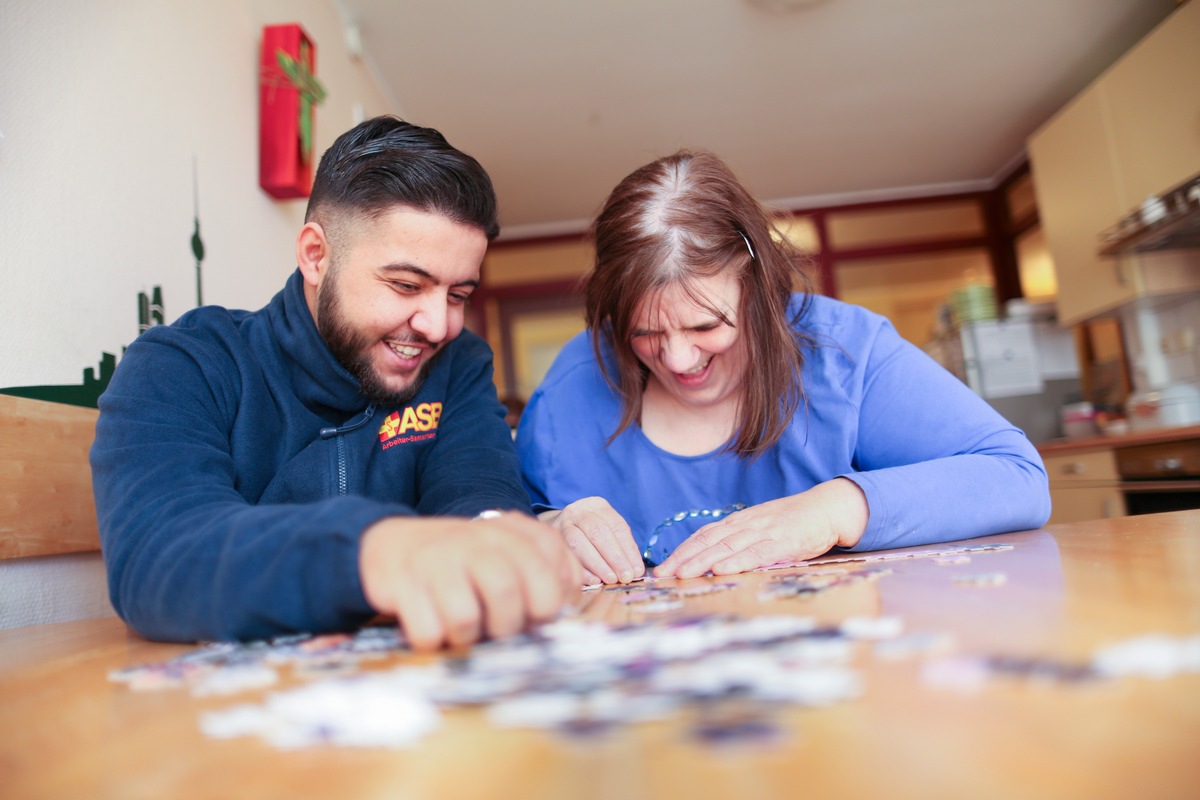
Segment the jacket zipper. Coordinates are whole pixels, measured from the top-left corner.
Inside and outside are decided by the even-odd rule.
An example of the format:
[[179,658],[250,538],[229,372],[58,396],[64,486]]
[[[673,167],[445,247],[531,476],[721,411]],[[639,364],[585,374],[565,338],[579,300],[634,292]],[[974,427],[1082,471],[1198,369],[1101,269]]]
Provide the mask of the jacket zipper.
[[338,492],[339,496],[345,496],[347,493],[347,476],[346,449],[344,437],[338,436],[336,441],[338,460]]
[[320,429],[319,434],[321,439],[336,438],[336,443],[338,464],[337,468],[338,490],[338,496],[346,496],[348,492],[348,473],[345,442],[344,435],[353,431],[363,426],[372,418],[375,408],[374,404],[370,404],[365,410],[361,418],[354,422],[338,427],[328,427]]

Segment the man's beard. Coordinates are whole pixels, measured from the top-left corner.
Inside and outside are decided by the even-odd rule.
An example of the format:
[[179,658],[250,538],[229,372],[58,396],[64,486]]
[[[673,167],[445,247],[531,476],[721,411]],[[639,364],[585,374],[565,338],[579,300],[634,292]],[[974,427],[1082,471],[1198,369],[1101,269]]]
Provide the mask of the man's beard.
[[404,405],[416,395],[424,381],[434,358],[423,363],[416,377],[408,387],[399,391],[389,388],[371,363],[370,352],[373,342],[353,328],[344,315],[337,289],[335,269],[328,275],[318,291],[317,302],[317,330],[340,365],[358,380],[360,391],[370,402],[378,406],[390,408]]

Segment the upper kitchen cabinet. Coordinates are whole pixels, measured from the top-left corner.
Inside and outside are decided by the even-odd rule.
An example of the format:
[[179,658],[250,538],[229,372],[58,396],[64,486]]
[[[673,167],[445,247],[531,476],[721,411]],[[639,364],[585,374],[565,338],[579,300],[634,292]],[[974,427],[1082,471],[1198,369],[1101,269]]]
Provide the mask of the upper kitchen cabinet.
[[1058,281],[1058,315],[1060,324],[1071,325],[1113,310],[1138,297],[1200,289],[1200,252],[1169,251],[1100,256],[1100,234],[1151,196],[1164,191],[1200,171],[1200,0],[1192,0],[1174,13],[1040,129],[1029,140],[1029,153],[1042,227],[1054,262]]
[[1124,57],[1101,81],[1108,106],[1113,156],[1123,183],[1122,191],[1128,211],[1149,196],[1159,193],[1200,171],[1200,3],[1193,1],[1181,8]]
[[1094,83],[1030,139],[1029,151],[1042,229],[1053,259],[1058,286],[1057,293],[1058,318],[1061,325],[1071,325],[1097,312],[1133,299],[1137,294],[1127,276],[1130,264],[1115,265],[1097,256],[1098,233],[1120,217],[1129,208],[1122,198],[1118,175],[1111,165],[1109,137],[1106,133],[1104,99],[1100,86]]

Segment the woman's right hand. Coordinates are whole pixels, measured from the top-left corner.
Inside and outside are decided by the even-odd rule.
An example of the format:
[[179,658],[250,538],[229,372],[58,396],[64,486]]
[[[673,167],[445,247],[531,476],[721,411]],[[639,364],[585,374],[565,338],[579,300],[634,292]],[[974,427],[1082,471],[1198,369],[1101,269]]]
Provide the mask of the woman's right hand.
[[540,520],[555,527],[584,567],[584,585],[627,583],[643,575],[645,570],[644,563],[627,522],[601,497],[588,497],[574,502],[559,510],[545,511],[538,516]]

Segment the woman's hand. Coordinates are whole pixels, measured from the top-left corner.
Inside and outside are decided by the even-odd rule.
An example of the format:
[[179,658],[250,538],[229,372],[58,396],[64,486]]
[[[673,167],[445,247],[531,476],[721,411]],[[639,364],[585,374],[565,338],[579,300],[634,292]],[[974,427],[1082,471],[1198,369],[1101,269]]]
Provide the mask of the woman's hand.
[[565,541],[584,567],[584,584],[604,584],[627,583],[644,574],[644,563],[628,525],[605,499],[598,497],[589,497],[574,502],[559,510],[547,511],[539,515],[539,519],[557,528]]
[[753,506],[706,525],[681,544],[654,572],[655,576],[694,577],[710,572],[717,575],[739,573],[778,563],[801,561],[825,553],[834,546],[851,547],[857,544],[867,526],[869,511],[865,496],[856,483],[844,478],[836,478],[802,493]]

